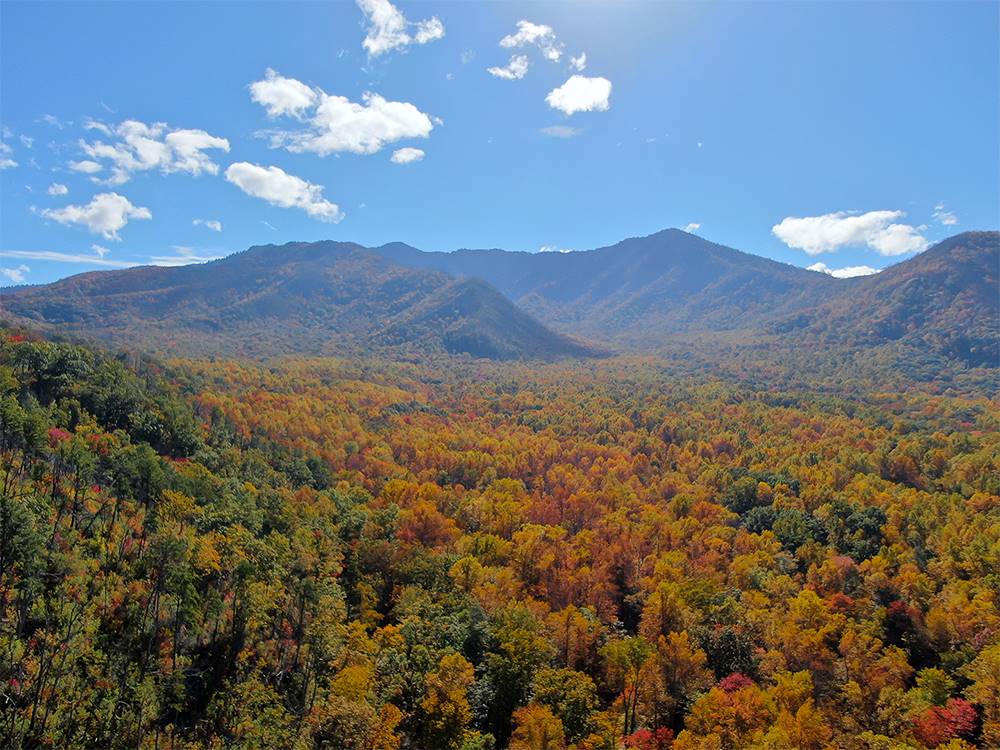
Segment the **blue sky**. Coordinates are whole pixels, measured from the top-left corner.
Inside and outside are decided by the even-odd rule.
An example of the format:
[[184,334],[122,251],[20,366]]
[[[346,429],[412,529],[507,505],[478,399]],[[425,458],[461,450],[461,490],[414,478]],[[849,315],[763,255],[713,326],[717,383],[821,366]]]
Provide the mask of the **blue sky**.
[[0,78],[0,269],[0,284],[37,283],[114,264],[177,263],[229,254],[255,244],[332,238],[372,245],[399,240],[430,251],[484,246],[521,250],[593,248],[667,227],[689,227],[708,239],[798,265],[868,270],[886,267],[955,232],[1000,226],[998,75],[1000,12],[996,3],[429,3],[365,0],[339,3],[2,3]]

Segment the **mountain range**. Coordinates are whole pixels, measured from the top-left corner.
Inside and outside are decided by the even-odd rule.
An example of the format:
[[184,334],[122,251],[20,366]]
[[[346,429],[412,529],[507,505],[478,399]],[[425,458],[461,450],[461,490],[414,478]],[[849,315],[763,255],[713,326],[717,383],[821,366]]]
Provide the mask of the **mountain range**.
[[149,267],[80,274],[51,284],[0,290],[0,316],[11,322],[165,353],[270,355],[288,353],[330,353],[377,349],[438,350],[496,359],[590,357],[616,352],[655,353],[664,342],[724,334],[731,340],[754,342],[778,339],[810,346],[866,348],[900,344],[970,365],[1000,366],[1000,233],[970,232],[951,237],[922,253],[869,277],[839,279],[719,245],[674,228],[593,250],[562,253],[511,252],[497,249],[425,252],[398,242],[374,248],[334,241],[257,246],[211,263],[173,268]]

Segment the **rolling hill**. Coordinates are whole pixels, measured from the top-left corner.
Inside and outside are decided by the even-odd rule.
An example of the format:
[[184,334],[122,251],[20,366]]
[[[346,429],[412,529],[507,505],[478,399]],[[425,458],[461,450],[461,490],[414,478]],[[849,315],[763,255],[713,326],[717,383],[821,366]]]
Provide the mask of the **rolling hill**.
[[424,253],[398,242],[375,249],[377,253],[404,265],[443,271],[457,276],[478,277],[491,283],[520,306],[543,321],[561,328],[614,343],[645,347],[653,336],[684,331],[750,329],[758,327],[762,321],[834,296],[837,282],[827,276],[719,245],[676,229],[669,229],[644,237],[627,239],[611,246],[588,251],[561,253],[529,253],[498,250],[460,250],[450,253]]
[[874,276],[842,280],[735,250],[674,229],[589,251],[542,254],[496,250],[423,251],[397,242],[373,249],[333,241],[257,246],[209,264],[172,268],[151,267],[83,274],[44,286],[0,290],[0,314],[14,322],[104,339],[123,345],[182,354],[332,353],[392,347],[402,351],[437,350],[500,359],[602,355],[610,351],[654,353],[691,344],[711,351],[714,341],[746,348],[763,345],[815,352],[895,347],[897,358],[911,352],[973,366],[1000,366],[999,286],[1000,236],[996,231],[959,234]]
[[13,322],[165,353],[205,355],[218,353],[257,356],[290,353],[342,353],[375,346],[420,347],[501,359],[601,355],[603,351],[553,332],[519,309],[485,281],[458,279],[437,271],[405,268],[352,243],[320,242],[255,247],[211,263],[175,268],[150,267],[80,274],[49,285],[8,290],[0,299],[0,311]]
[[1000,235],[996,232],[967,232],[945,240],[921,254],[872,276],[840,280],[838,294],[825,303],[775,324],[775,330],[786,335],[802,335],[830,342],[862,347],[897,342],[944,355],[971,365],[1000,366]]

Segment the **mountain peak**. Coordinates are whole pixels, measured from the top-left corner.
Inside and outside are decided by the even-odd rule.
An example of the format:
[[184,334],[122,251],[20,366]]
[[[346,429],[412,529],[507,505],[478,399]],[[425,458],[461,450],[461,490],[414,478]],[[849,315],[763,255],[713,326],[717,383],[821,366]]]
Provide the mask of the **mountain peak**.
[[[830,277],[729,248],[674,228],[593,250],[566,254],[495,251],[424,252],[398,241],[370,250],[356,243],[331,241],[256,246],[213,263],[175,268],[144,268],[83,274],[47,286],[16,288],[3,292],[3,315],[21,322],[173,353],[317,353],[378,345],[414,347],[498,358],[588,356],[604,353],[600,346],[651,352],[678,338],[724,333],[730,340],[747,342],[777,334],[789,341],[853,347],[906,346],[973,365],[997,365],[1000,354],[998,274],[1000,249],[997,232],[964,232],[884,271],[846,285]],[[569,335],[601,343],[589,345]]]

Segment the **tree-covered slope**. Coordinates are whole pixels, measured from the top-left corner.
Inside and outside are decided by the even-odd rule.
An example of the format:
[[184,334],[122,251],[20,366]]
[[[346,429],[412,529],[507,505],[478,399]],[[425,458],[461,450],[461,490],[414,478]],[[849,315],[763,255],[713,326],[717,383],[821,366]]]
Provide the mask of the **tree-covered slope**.
[[839,281],[837,295],[826,303],[781,322],[774,329],[793,337],[814,337],[831,343],[866,346],[897,342],[919,350],[935,352],[972,365],[1000,367],[1000,235],[996,232],[968,232],[949,238],[917,256],[872,276]]
[[129,364],[108,354],[4,332],[0,336],[0,742],[3,748],[386,750],[536,750],[539,735],[558,750],[750,748],[968,750],[1000,741],[996,676],[1000,658],[1000,610],[994,581],[1000,525],[1000,428],[994,403],[921,394],[831,396],[762,390],[671,375],[655,364],[612,361],[537,365],[444,359],[448,366],[317,359],[262,365],[226,360]]
[[405,268],[353,244],[327,242],[255,247],[208,264],[175,268],[144,268],[82,274],[49,285],[11,290],[0,296],[0,310],[8,319],[63,333],[96,337],[121,345],[175,354],[244,354],[255,355],[360,351],[388,343],[506,358],[533,357],[589,356],[599,351],[548,330],[484,283],[458,285],[445,273]]

